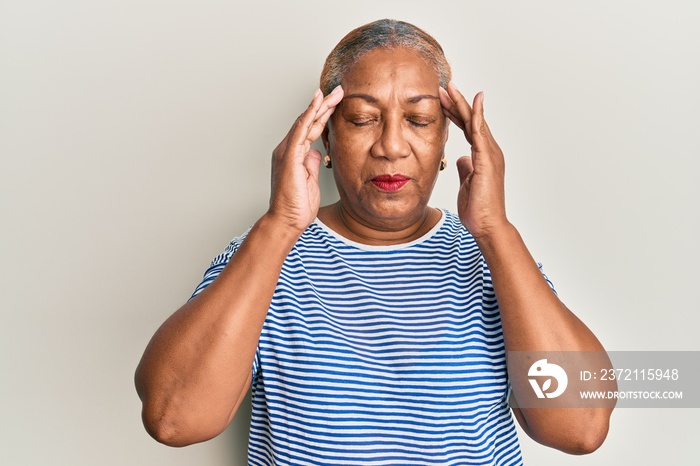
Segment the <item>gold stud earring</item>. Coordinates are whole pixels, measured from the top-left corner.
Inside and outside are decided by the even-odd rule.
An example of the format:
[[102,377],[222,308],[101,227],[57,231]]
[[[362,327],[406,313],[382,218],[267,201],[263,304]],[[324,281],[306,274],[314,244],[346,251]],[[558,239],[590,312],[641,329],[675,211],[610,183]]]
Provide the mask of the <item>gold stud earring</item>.
[[332,168],[332,164],[331,159],[329,155],[326,155],[324,158],[324,166],[329,169]]
[[442,171],[446,168],[447,164],[447,159],[445,158],[443,158],[440,163],[440,168],[439,166],[440,171]]

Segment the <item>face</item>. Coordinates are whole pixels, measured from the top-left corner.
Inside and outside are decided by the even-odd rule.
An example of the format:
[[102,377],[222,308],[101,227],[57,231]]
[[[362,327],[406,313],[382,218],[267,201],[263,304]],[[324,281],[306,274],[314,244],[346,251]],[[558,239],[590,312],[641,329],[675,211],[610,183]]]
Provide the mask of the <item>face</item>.
[[332,160],[335,179],[343,208],[356,219],[370,226],[403,222],[415,222],[424,217],[444,152],[448,121],[443,114],[438,94],[439,79],[436,71],[418,52],[404,48],[376,49],[363,55],[345,74],[342,79],[344,98],[335,111],[323,136],[324,144]]

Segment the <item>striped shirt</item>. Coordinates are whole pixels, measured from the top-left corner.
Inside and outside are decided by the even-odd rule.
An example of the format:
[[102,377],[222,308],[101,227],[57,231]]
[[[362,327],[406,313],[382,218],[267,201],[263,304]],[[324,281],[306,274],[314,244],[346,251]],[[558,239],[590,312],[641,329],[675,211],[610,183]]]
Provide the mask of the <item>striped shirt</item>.
[[[259,340],[253,367],[252,410],[248,454],[249,465],[518,465],[523,463],[516,431],[507,400],[509,389],[500,316],[488,267],[475,242],[455,214],[444,211],[440,222],[426,235],[410,243],[388,246],[368,246],[343,238],[316,219],[301,236],[285,260]],[[234,239],[222,254],[215,257],[195,295],[215,279],[246,236]]]

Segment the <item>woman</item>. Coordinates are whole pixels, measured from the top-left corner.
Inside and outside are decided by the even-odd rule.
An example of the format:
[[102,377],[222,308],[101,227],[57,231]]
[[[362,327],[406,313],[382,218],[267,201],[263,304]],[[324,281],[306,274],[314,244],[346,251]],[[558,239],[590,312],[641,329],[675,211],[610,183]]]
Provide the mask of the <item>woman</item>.
[[[560,302],[505,214],[503,156],[484,119],[482,92],[476,95],[471,106],[451,81],[450,70],[439,44],[427,33],[407,23],[383,19],[351,31],[330,54],[323,69],[320,89],[274,152],[270,208],[243,237],[234,239],[224,253],[215,259],[191,300],[164,322],[148,346],[135,376],[146,428],[159,442],[180,446],[210,439],[225,430],[250,386],[254,394],[248,459],[251,464],[516,464],[522,462],[511,410],[525,431],[537,441],[575,454],[595,450],[605,438],[611,409],[521,409],[509,406],[505,352],[535,350],[604,351],[590,330]],[[457,215],[427,206],[440,169],[444,168],[449,121],[459,126],[472,148],[472,154],[457,161],[460,183]],[[323,165],[332,168],[341,201],[321,208],[318,178],[322,156],[310,144],[321,136],[327,153]],[[525,393],[522,387],[512,386],[514,400]]]

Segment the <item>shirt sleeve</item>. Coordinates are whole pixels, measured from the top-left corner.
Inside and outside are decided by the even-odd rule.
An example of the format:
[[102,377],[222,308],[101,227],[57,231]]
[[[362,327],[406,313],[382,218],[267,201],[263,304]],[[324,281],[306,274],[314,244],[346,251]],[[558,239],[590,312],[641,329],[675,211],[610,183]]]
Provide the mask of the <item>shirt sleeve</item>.
[[[190,300],[202,291],[215,280],[242,244],[250,229],[241,236],[234,238],[228,245],[222,253],[218,255],[212,260],[210,265],[205,272],[202,280],[195,289]],[[255,385],[256,380],[260,363],[259,348],[256,352],[252,367],[252,376],[251,386]]]
[[540,271],[554,293],[558,296],[558,294],[555,288],[553,283],[544,272],[542,263],[537,262],[537,265]]
[[202,280],[195,289],[190,299],[190,300],[202,291],[216,279],[240,246],[250,230],[250,229],[241,236],[233,239],[221,254],[217,255],[211,262],[210,266],[206,270]]

